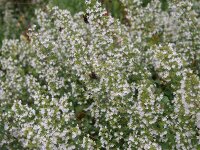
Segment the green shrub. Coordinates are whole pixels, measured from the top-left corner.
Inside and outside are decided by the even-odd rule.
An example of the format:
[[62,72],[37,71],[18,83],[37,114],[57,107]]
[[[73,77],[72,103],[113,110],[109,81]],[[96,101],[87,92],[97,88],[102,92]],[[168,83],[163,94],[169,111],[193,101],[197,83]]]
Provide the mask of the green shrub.
[[1,106],[0,113],[0,146],[4,149],[103,149],[157,149],[199,149],[200,145],[199,137],[200,131],[200,84],[198,67],[200,58],[199,45],[200,34],[198,14],[193,9],[191,1],[173,1],[168,4],[169,11],[161,11],[162,6],[159,0],[153,0],[144,8],[141,1],[121,0],[126,12],[126,18],[129,23],[125,24],[107,14],[106,10],[96,0],[86,1],[86,13],[80,12],[72,16],[69,11],[59,9],[55,7],[37,11],[37,24],[29,30],[28,37],[17,40],[4,40],[0,53],[0,102]]

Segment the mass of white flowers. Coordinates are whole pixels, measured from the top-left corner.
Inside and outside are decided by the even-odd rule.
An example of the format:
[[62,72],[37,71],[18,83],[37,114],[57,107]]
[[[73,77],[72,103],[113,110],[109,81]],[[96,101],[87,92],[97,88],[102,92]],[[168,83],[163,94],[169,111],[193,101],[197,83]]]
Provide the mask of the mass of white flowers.
[[37,10],[37,24],[30,29],[26,38],[22,37],[18,40],[4,40],[0,53],[0,149],[21,150],[25,149],[36,150],[76,150],[80,149],[89,150],[103,149],[124,150],[200,150],[200,15],[193,7],[192,0],[183,1],[173,0],[169,2],[168,11],[161,11],[161,4],[159,0],[153,0],[145,7],[141,7],[141,0],[120,0],[125,9],[127,23],[123,23],[113,17],[96,0],[88,0],[86,13],[81,12],[72,16],[69,11],[49,7],[45,10]]

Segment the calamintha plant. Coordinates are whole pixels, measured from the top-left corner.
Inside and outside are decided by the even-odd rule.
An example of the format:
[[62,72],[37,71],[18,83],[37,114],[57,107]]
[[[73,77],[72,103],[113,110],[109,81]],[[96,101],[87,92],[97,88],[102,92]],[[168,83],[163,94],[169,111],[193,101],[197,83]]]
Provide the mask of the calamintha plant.
[[0,53],[0,143],[1,149],[50,149],[54,150],[95,149],[159,150],[160,149],[195,150],[200,148],[200,72],[199,68],[200,54],[200,20],[198,12],[194,11],[192,1],[181,1],[173,0],[168,4],[169,10],[161,11],[161,4],[159,0],[152,0],[146,7],[142,7],[141,0],[121,0],[126,16],[127,23],[114,19],[101,5],[97,0],[86,1],[87,9],[85,13],[81,12],[72,16],[68,10],[60,10],[56,7],[36,11],[37,25],[32,26],[27,33],[27,37],[16,40],[4,40]]

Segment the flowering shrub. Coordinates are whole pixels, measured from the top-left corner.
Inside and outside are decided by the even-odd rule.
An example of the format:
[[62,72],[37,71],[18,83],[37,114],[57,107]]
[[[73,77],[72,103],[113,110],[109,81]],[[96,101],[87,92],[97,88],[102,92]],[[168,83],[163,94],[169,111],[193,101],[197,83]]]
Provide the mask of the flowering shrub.
[[161,11],[159,0],[153,0],[144,9],[139,1],[135,0],[131,1],[121,0],[127,12],[126,18],[128,23],[123,23],[111,17],[97,1],[86,1],[88,8],[86,14],[80,12],[73,16],[66,10],[60,10],[56,7],[49,8],[45,11],[37,10],[37,24],[29,30],[29,37],[18,40],[4,40],[0,53],[0,123],[0,145],[2,149],[101,149],[149,149],[153,150],[166,149],[200,149],[200,71],[199,67],[200,55],[199,47],[200,33],[200,23],[198,14],[194,9],[191,1],[173,1],[169,3],[169,11]]

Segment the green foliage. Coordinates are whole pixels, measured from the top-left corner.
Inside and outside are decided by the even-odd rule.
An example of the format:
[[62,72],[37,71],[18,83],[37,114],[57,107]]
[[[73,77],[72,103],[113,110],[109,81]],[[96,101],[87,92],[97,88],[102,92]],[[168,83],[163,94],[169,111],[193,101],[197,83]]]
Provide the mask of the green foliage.
[[[85,12],[86,10],[85,0],[51,0],[52,1],[47,0],[39,1],[35,3],[31,2],[31,0],[22,0],[12,1],[14,0],[5,1],[3,0],[0,4],[1,4],[0,9],[0,33],[2,33],[0,36],[0,45],[1,47],[2,40],[5,38],[19,38],[22,33],[23,35],[26,31],[30,26],[30,25],[34,23],[34,13],[35,9],[40,8],[44,8],[47,3],[48,3],[52,6],[57,6],[61,9],[67,9],[73,14],[74,14],[81,11]],[[117,18],[121,21],[126,24],[128,23],[129,25],[127,18],[125,17],[126,15],[125,8],[122,3],[118,0],[111,1],[109,0],[99,0],[102,4],[113,17]],[[162,10],[167,10],[168,6],[167,0],[161,0],[162,2],[161,6]],[[145,8],[150,1],[150,0],[143,0],[142,4]],[[6,11],[10,11],[10,15],[9,18],[5,16]],[[1,6],[7,6],[5,5],[9,6],[6,8]],[[7,23],[5,21],[6,19]]]
[[[35,24],[20,39],[12,40],[4,39],[0,52],[0,149],[7,149],[132,149],[150,149],[154,150],[167,149],[199,149],[198,137],[200,126],[200,88],[199,71],[196,63],[200,60],[198,48],[199,30],[198,14],[192,5],[192,1],[162,1],[158,0],[142,1],[123,0],[119,1],[102,1],[90,0],[82,7],[74,6],[76,1],[69,4],[70,1],[52,1],[49,6],[36,10]],[[60,7],[52,7],[57,4]],[[84,11],[78,13],[75,11]]]
[[4,0],[0,1],[0,45],[1,48],[2,41],[4,38],[9,39],[14,39],[19,38],[21,34],[25,34],[26,30],[34,23],[35,11],[35,9],[44,7],[47,3],[47,0],[39,1],[36,3],[35,3],[30,0],[11,0],[5,1],[7,0]]
[[74,14],[81,11],[85,12],[86,10],[85,0],[53,0],[49,2],[51,3],[50,4],[54,6],[57,6],[61,9],[67,9],[73,14]]

